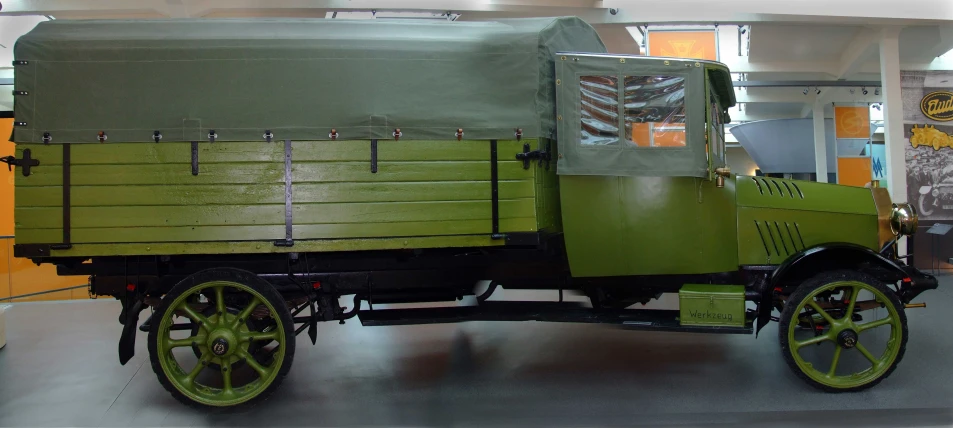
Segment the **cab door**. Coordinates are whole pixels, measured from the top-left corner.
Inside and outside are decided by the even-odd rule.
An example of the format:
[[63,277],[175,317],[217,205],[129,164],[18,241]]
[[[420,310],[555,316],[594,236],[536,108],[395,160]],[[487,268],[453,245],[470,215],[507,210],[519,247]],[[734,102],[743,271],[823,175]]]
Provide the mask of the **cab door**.
[[713,165],[723,165],[723,160],[713,163],[713,150],[723,152],[723,146],[709,145],[708,107],[709,97],[704,67],[697,61],[643,57],[602,55],[559,55],[556,60],[558,140],[559,157],[557,161],[563,228],[572,275],[579,277],[709,273],[737,270],[735,208],[732,183],[717,189],[711,175]]

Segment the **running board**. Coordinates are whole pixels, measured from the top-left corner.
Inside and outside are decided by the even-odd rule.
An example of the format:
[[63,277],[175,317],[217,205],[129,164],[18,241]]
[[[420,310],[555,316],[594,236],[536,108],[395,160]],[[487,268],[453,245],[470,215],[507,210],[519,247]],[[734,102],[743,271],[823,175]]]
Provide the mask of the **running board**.
[[613,324],[626,329],[689,332],[737,334],[752,334],[753,330],[750,322],[744,327],[704,326],[683,326],[678,323],[679,310],[596,310],[574,303],[542,302],[484,302],[477,306],[395,309],[362,310],[357,314],[363,326],[383,326],[450,323],[473,321],[528,321]]

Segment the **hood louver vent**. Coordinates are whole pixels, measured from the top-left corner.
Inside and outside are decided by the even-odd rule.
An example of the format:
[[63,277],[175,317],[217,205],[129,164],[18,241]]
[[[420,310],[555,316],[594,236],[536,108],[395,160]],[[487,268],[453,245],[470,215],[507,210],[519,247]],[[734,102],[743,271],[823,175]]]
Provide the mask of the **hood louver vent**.
[[755,220],[754,224],[762,241],[769,260],[774,256],[785,257],[796,253],[806,248],[801,232],[799,224],[787,222],[762,220],[764,221]]
[[750,177],[755,183],[759,191],[762,195],[778,197],[786,197],[794,199],[804,199],[804,195],[799,186],[795,183],[790,181],[772,178],[758,177]]

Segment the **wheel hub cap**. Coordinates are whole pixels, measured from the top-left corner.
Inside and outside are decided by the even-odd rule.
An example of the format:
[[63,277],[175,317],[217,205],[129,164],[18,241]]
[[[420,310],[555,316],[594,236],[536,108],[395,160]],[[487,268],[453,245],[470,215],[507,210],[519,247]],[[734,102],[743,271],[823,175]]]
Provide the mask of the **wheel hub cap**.
[[220,338],[215,340],[212,344],[211,349],[214,354],[218,356],[222,356],[226,354],[229,348],[229,343],[225,340]]
[[210,352],[217,357],[221,357],[233,354],[235,344],[237,344],[237,339],[231,331],[222,329],[216,331],[211,334],[207,345]]
[[856,346],[858,339],[858,334],[850,329],[846,329],[837,334],[837,342],[842,348],[849,349],[853,348]]

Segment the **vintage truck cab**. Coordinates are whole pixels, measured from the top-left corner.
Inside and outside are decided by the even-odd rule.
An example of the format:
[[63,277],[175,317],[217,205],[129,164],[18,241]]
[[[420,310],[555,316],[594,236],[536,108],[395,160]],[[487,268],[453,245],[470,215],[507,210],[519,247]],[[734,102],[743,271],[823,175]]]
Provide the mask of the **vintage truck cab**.
[[[903,356],[908,333],[905,311],[923,291],[938,287],[936,279],[909,266],[895,243],[916,230],[917,214],[909,204],[892,204],[887,190],[733,175],[725,159],[724,126],[735,99],[728,68],[716,62],[609,54],[593,29],[577,17],[493,22],[376,22],[309,20],[52,21],[40,24],[16,44],[16,156],[3,160],[17,169],[15,256],[58,265],[59,274],[90,276],[90,293],[121,300],[119,356],[123,365],[133,357],[137,330],[146,331],[151,365],[162,385],[182,403],[207,407],[248,405],[267,397],[290,371],[298,334],[307,331],[313,344],[320,344],[317,322],[356,320],[371,326],[472,321],[546,321],[600,323],[627,328],[685,332],[753,334],[775,319],[783,356],[797,375],[825,391],[850,391],[871,387],[889,375]],[[549,301],[499,301],[491,298],[498,288],[552,290]],[[647,309],[641,306],[665,295],[677,296],[677,307]],[[388,303],[444,302],[443,306],[392,307]],[[475,294],[477,305],[459,305],[458,299]],[[586,296],[585,302],[564,300],[565,292]]]

